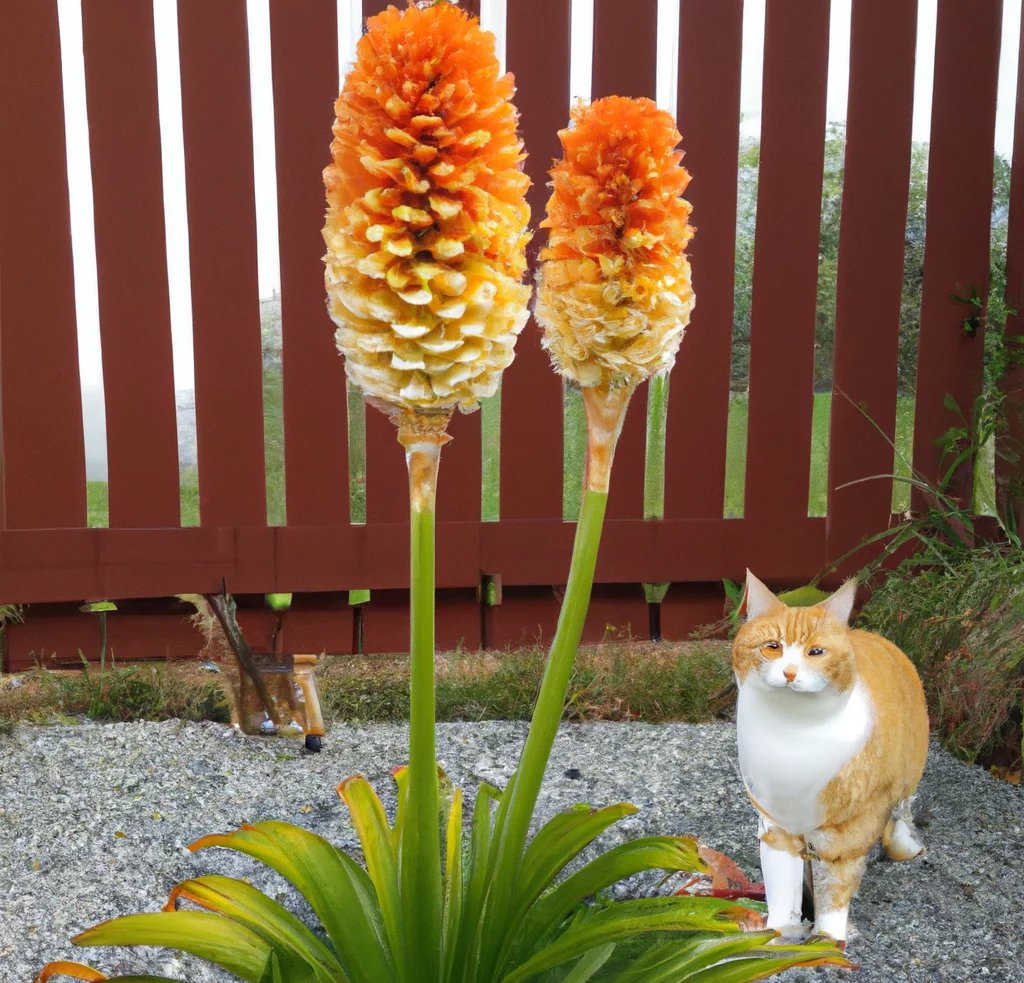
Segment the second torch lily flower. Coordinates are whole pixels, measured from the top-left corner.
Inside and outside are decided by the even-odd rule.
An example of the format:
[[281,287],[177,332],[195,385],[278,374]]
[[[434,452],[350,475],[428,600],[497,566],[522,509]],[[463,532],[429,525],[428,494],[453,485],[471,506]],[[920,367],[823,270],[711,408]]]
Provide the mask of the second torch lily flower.
[[571,128],[560,132],[565,157],[552,169],[553,191],[542,227],[550,229],[547,247],[542,252],[536,315],[545,331],[543,342],[560,374],[583,389],[589,427],[588,488],[605,492],[614,445],[630,396],[640,382],[671,369],[694,303],[686,245],[695,232],[688,222],[691,206],[681,196],[690,179],[676,147],[681,139],[672,116],[648,100],[613,96],[573,107]]

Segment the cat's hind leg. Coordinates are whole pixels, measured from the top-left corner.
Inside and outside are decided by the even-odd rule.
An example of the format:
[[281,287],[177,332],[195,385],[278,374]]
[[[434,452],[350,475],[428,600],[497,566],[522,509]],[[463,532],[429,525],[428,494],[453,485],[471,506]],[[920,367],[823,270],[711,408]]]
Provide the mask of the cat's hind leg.
[[815,876],[815,917],[814,934],[828,936],[845,946],[848,932],[848,918],[850,904],[859,887],[867,862],[867,855],[852,857],[835,857],[828,859],[819,856],[820,863]]
[[914,824],[911,808],[911,800],[907,798],[898,803],[894,809],[883,833],[883,844],[888,855],[894,861],[904,861],[914,859],[926,850]]
[[768,909],[766,927],[778,931],[784,937],[793,938],[805,936],[802,924],[802,907],[804,887],[804,871],[806,846],[803,838],[792,835],[761,817],[759,825],[760,855]]

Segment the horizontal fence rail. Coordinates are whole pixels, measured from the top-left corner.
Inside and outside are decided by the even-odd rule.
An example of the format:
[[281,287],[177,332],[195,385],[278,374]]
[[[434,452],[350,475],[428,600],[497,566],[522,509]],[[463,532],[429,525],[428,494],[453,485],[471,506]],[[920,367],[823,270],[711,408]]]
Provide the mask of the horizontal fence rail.
[[[291,651],[402,651],[407,644],[408,480],[393,425],[376,410],[353,414],[325,305],[322,262],[323,187],[338,76],[338,0],[269,0],[281,317],[279,438],[265,415],[269,373],[261,341],[249,38],[246,0],[177,0],[177,17],[194,352],[198,498],[188,519],[177,435],[153,7],[131,0],[81,5],[106,419],[108,528],[89,528],[58,21],[56,0],[13,0],[0,5],[0,426],[0,603],[30,605],[25,622],[5,631],[8,670],[55,655],[59,664],[98,654],[94,620],[76,610],[86,600],[115,599],[109,642],[119,659],[196,655],[202,644],[175,595],[227,589],[239,597],[242,623],[257,649],[276,643]],[[849,483],[892,471],[897,422],[897,356],[910,164],[917,10],[913,1],[857,0],[853,12],[825,515],[807,516],[812,443],[814,335],[829,39],[829,3],[766,0],[762,108],[742,518],[723,518],[732,423],[730,367],[734,320],[743,0],[680,0],[678,60],[673,76],[697,235],[691,247],[697,305],[671,378],[663,519],[644,519],[645,386],[633,400],[621,441],[586,637],[649,636],[645,583],[672,584],[660,608],[662,635],[679,639],[723,614],[722,578],[740,579],[746,568],[779,585],[804,583],[890,521],[892,482]],[[578,410],[549,363],[531,318],[496,399],[483,414],[456,415],[441,469],[437,532],[438,645],[502,646],[551,636],[568,567],[575,523],[563,520],[567,459],[563,421]],[[993,184],[991,163],[1002,6],[999,0],[938,0],[925,282],[912,461],[929,478],[939,470],[935,438],[951,425],[946,392],[964,408],[980,390],[983,339],[962,334],[963,310],[948,295],[987,285]],[[503,33],[506,67],[515,74],[535,230],[544,214],[549,170],[569,115],[573,0],[509,0]],[[660,3],[593,0],[592,95],[656,96]],[[1024,175],[1014,160],[1008,289],[1019,289],[1024,250],[1017,212]],[[268,523],[270,449],[276,439],[284,449],[279,522]],[[268,592],[294,592],[290,611],[271,613],[261,599]],[[385,8],[384,0],[361,0],[364,17]],[[370,602],[350,606],[348,591],[370,591]],[[538,231],[528,251],[533,268],[545,235]]]

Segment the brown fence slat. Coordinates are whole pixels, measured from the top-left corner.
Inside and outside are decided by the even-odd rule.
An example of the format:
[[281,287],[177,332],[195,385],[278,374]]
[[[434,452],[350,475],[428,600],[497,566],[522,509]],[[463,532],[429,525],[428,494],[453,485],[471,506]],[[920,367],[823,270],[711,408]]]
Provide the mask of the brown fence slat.
[[329,160],[333,106],[338,84],[337,0],[274,0],[270,3],[280,254],[285,470],[287,514],[289,524],[314,525],[347,521],[349,510],[347,422],[344,366],[333,345],[333,326],[325,310],[322,227],[325,204],[321,171]]
[[[518,341],[515,361],[503,378],[501,404],[500,514],[502,519],[554,518],[562,515],[562,384],[552,370],[548,355],[540,348],[541,330],[532,317]],[[506,36],[507,66],[516,76],[517,91],[515,102],[521,114],[521,128],[529,156],[525,167],[533,182],[528,195],[535,234],[528,252],[533,261],[547,234],[536,229],[543,218],[549,193],[547,172],[562,152],[556,132],[567,125],[569,113],[570,0],[517,0],[509,6]]]
[[897,365],[913,111],[916,10],[914,4],[892,4],[890,0],[862,0],[852,8],[850,79],[837,289],[829,465],[828,548],[830,559],[838,559],[866,536],[886,528],[891,510],[892,482],[887,480],[872,481],[845,488],[839,486],[871,476],[891,474],[896,420]]
[[[437,517],[439,521],[478,521],[481,515],[482,485],[481,411],[467,415],[456,411],[448,428],[449,435],[454,439],[443,450],[437,497]],[[445,548],[443,544],[439,544],[439,548]]]
[[[656,98],[657,39],[658,0],[636,0],[628,5],[616,0],[595,0],[592,97],[596,99],[611,95]],[[647,388],[644,384],[632,397],[616,450],[614,476],[611,484],[607,509],[607,518],[633,518],[643,516],[643,504]],[[609,616],[617,616],[617,612],[609,610]]]
[[[1018,337],[1024,334],[1024,29],[1020,39],[1015,110],[1015,121],[1007,238],[1006,273],[1006,303],[1017,315],[1008,319],[1006,333]],[[1024,475],[1024,456],[1013,462],[996,457],[996,466],[998,499],[1002,514],[1008,509],[1015,509],[1017,532],[1024,530],[1024,501],[1021,497],[1020,483]],[[1011,430],[1003,439],[1007,449],[1020,455],[1024,448],[1024,366],[1018,366],[1008,374],[1003,386],[1008,395],[1006,411]]]
[[489,606],[484,609],[484,643],[488,649],[499,650],[536,645],[546,647],[550,644],[556,630],[559,611],[559,605],[551,586],[504,587],[501,605]]
[[166,527],[180,524],[177,430],[165,240],[157,82],[152,6],[129,0],[113,0],[107,3],[82,5],[83,33],[96,238],[96,250],[107,440],[109,519],[111,527]]
[[[362,643],[364,653],[408,652],[409,644],[409,590],[383,590],[374,592],[370,602],[362,606]],[[458,589],[438,589],[436,596],[435,619],[435,651],[446,652],[460,648],[464,650],[478,650],[481,645],[481,610],[475,587]]]
[[282,613],[280,637],[283,652],[293,654],[350,654],[355,653],[354,608],[349,605],[347,591],[324,594],[295,594],[290,610]]
[[368,523],[392,523],[408,521],[409,507],[408,476],[403,449],[397,440],[397,428],[380,410],[368,405],[365,412],[366,504],[366,518]]
[[723,585],[719,583],[673,584],[660,607],[661,630],[663,639],[670,641],[687,641],[696,629],[719,622],[725,615],[725,596]]
[[762,121],[751,322],[751,361],[745,501],[745,516],[767,522],[806,517],[810,472],[813,360],[823,162],[830,3],[825,0],[808,5],[804,0],[767,0],[765,26]]
[[690,249],[697,304],[671,376],[667,429],[665,517],[721,517],[723,512],[731,347],[733,319],[743,0],[681,0],[678,117],[686,165],[695,176],[686,196],[694,205],[693,223],[699,231]]
[[266,523],[261,336],[258,290],[252,132],[245,0],[221,0],[213,5],[201,0],[178,0],[178,20],[194,336],[197,431],[201,521],[203,525],[260,525]]
[[[950,394],[969,420],[974,399],[981,387],[984,345],[982,330],[972,337],[961,330],[961,323],[973,310],[950,300],[950,294],[966,295],[974,285],[984,299],[989,277],[991,208],[993,191],[993,153],[1002,6],[1001,0],[940,0],[938,7],[928,180],[928,192],[914,437],[914,466],[932,481],[938,477],[940,453],[935,442],[949,427],[960,425],[959,417],[943,405]],[[970,467],[962,469],[957,490],[969,497]]]
[[0,189],[0,390],[6,527],[11,529],[84,526],[86,522],[85,461],[75,313],[59,35],[56,3],[0,3]]

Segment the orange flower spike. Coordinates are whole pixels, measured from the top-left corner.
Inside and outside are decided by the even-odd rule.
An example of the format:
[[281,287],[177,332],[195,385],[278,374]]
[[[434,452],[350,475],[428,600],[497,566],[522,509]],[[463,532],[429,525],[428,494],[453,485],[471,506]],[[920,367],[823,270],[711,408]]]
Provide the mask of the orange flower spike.
[[442,3],[427,7],[390,8],[367,21],[367,31],[358,43],[356,60],[337,102],[331,165],[324,172],[328,209],[324,231],[329,307],[350,380],[376,403],[406,409],[474,408],[479,398],[493,394],[528,315],[529,287],[522,285],[530,211],[524,197],[530,182],[522,170],[523,145],[516,132],[518,115],[510,100],[514,92],[513,77],[500,75],[493,36],[454,4]]
[[550,230],[548,243],[539,256],[542,260],[536,314],[545,331],[544,343],[558,371],[583,387],[627,385],[631,389],[651,375],[670,369],[694,304],[689,264],[684,251],[695,230],[687,223],[692,207],[682,197],[690,176],[680,164],[683,154],[675,149],[681,139],[672,117],[649,100],[612,97],[572,108],[572,127],[559,132],[565,157],[551,170],[553,191],[542,226]]

